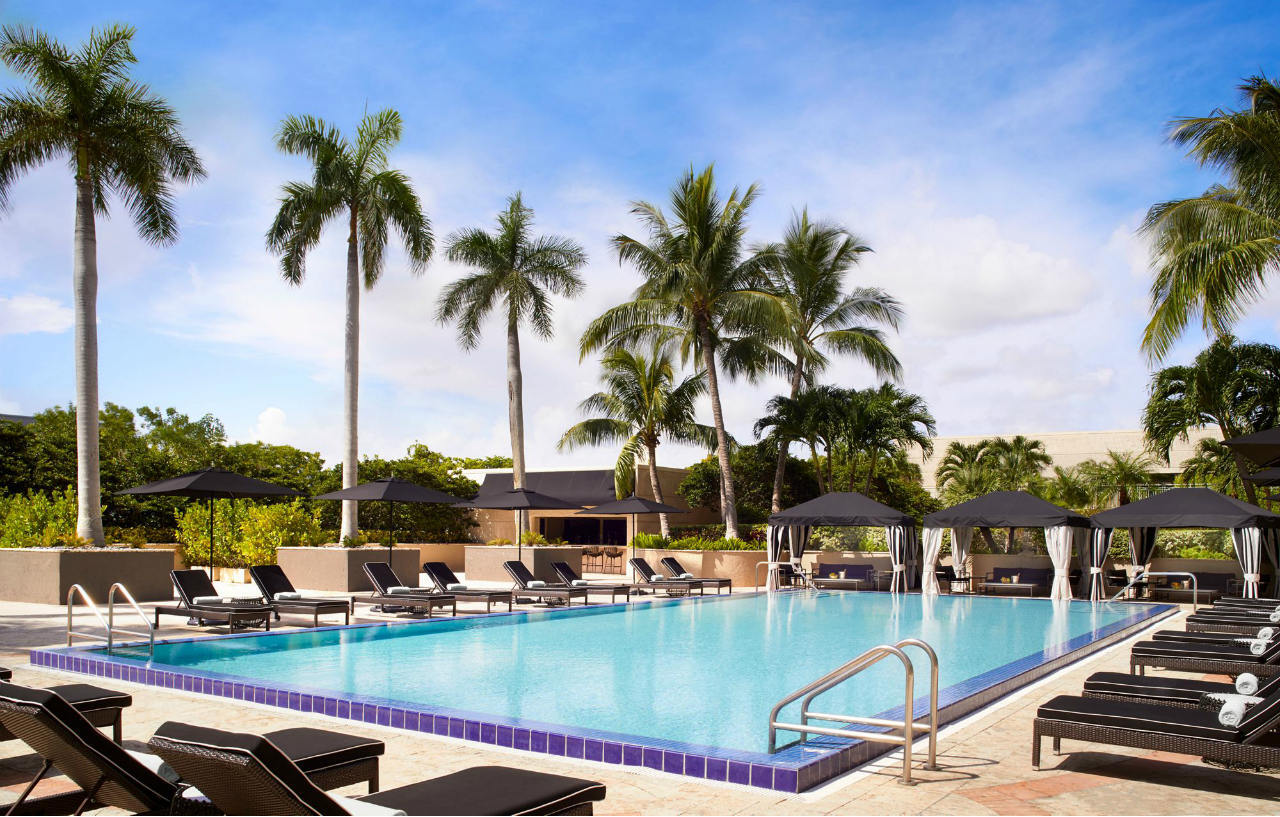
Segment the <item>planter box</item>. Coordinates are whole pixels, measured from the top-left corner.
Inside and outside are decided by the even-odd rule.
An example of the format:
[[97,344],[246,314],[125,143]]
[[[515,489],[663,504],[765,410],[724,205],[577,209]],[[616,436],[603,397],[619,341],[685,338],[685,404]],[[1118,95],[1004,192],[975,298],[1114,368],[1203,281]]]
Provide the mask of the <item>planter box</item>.
[[[756,583],[756,565],[767,560],[767,552],[763,550],[739,551],[699,551],[635,548],[634,558],[644,558],[658,573],[665,575],[665,571],[660,568],[660,559],[669,556],[674,557],[687,571],[696,577],[726,578],[731,580],[735,588],[752,589]],[[765,569],[759,567],[760,581],[764,581]],[[629,564],[626,575],[630,576]],[[633,557],[628,553],[628,559]]]
[[182,558],[179,551],[177,543],[149,543],[142,544],[142,548],[148,550],[166,550],[172,552],[173,560],[173,569],[178,570],[188,569],[190,567]]
[[67,594],[72,585],[81,584],[96,603],[105,604],[110,585],[121,582],[138,601],[166,601],[174,598],[169,572],[174,567],[174,554],[171,550],[94,548],[53,549],[15,548],[0,550],[0,600],[50,604],[65,604]]
[[[371,546],[358,548],[324,547],[281,547],[277,553],[277,562],[297,589],[348,592],[373,590],[361,566],[367,562],[386,562],[388,548]],[[421,563],[418,547],[398,545],[392,549],[392,566],[399,578],[408,585],[418,584]]]
[[[517,561],[517,547],[513,545],[465,545],[465,577],[467,581],[490,581],[509,585],[514,583],[502,565],[502,561]],[[525,546],[520,549],[521,559],[537,579],[549,582],[560,582],[551,565],[555,561],[565,561],[581,575],[582,547],[574,546]]]
[[465,572],[465,553],[467,545],[463,543],[423,543],[411,545],[419,549],[421,563],[436,561],[444,562],[455,573]]

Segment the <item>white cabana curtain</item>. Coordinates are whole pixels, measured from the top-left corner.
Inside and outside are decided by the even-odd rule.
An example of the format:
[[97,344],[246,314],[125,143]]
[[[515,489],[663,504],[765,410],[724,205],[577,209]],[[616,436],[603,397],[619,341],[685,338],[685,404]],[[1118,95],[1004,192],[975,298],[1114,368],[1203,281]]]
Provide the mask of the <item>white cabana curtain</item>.
[[1072,526],[1061,525],[1045,528],[1046,546],[1054,568],[1054,576],[1050,596],[1054,600],[1068,600],[1072,598],[1069,577],[1069,569],[1075,537]]
[[973,528],[969,527],[951,528],[951,535],[953,568],[957,577],[961,578],[967,574],[967,564],[973,532]]
[[1236,555],[1244,575],[1244,584],[1242,594],[1245,598],[1257,598],[1259,589],[1262,547],[1262,534],[1259,528],[1237,528],[1232,530],[1232,534]]
[[921,589],[923,595],[928,596],[936,595],[940,592],[936,572],[936,568],[942,546],[944,528],[925,528],[923,534],[923,569]]
[[1105,584],[1103,566],[1110,548],[1113,530],[1098,528],[1090,531],[1089,542],[1080,549],[1080,557],[1083,576],[1081,593],[1094,601],[1102,600],[1105,595]]
[[[780,563],[783,550],[789,550],[792,563],[798,565],[807,545],[811,531],[810,526],[803,525],[781,526],[770,525],[767,527],[766,544],[767,561]],[[777,590],[780,585],[778,579],[779,568],[772,567],[767,571],[766,590],[770,591]]]
[[885,526],[892,566],[892,577],[890,591],[894,593],[907,591],[907,565],[909,550],[915,543],[908,541],[908,535],[914,540],[914,527],[908,528],[901,526]]

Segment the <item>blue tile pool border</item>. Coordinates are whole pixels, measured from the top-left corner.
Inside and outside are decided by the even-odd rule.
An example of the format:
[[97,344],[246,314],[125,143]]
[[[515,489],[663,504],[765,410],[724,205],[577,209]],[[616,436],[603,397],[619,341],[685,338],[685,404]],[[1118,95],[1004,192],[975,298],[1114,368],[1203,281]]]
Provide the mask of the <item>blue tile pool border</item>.
[[[720,781],[789,793],[800,793],[895,749],[891,745],[836,738],[816,738],[791,744],[772,754],[700,745],[396,701],[296,685],[270,685],[244,677],[174,668],[168,665],[105,653],[100,646],[32,650],[30,663],[40,667],[225,698],[393,728],[614,765],[638,767],[689,778]],[[1126,604],[1133,612],[1125,618],[1073,638],[1051,651],[1039,651],[939,691],[939,726],[950,723],[1017,689],[1127,637],[1133,632],[1179,611],[1176,605]],[[597,604],[567,609],[500,612],[463,618],[438,618],[408,622],[378,622],[266,633],[258,632],[157,640],[158,644],[237,638],[266,638],[325,630],[433,626],[444,629],[511,624],[533,619],[619,612],[626,604]],[[661,598],[642,600],[645,605],[708,603],[741,599],[756,593],[675,599]],[[926,696],[913,703],[917,713],[928,710]],[[878,716],[902,718],[902,706]],[[1031,599],[1032,603],[1054,603],[1046,599]],[[139,648],[137,642],[117,649]]]

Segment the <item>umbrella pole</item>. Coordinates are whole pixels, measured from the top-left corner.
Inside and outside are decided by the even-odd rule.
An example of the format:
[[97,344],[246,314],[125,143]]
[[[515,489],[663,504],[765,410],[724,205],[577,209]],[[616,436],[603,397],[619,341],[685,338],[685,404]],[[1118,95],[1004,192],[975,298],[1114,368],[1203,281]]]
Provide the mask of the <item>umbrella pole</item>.
[[395,501],[390,501],[390,519],[388,544],[387,563],[390,567],[392,563],[392,551],[394,547],[395,517]]
[[[630,559],[634,558],[634,539],[637,523],[637,515],[632,513],[632,531],[628,542],[630,551]],[[635,581],[635,568],[629,561],[628,566],[630,569],[631,576],[630,580],[634,585]]]
[[213,498],[211,495],[208,499],[209,533],[209,572],[210,580],[213,580],[214,570],[214,507]]

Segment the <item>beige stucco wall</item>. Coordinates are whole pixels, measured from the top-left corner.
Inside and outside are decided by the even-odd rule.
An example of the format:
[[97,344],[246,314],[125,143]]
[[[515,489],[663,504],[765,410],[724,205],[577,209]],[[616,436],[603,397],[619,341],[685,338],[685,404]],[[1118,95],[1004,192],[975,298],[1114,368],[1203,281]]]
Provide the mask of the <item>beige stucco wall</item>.
[[[277,550],[277,562],[297,589],[348,592],[373,590],[362,566],[366,562],[386,562],[388,550],[384,547],[367,546],[359,548],[321,547],[282,547]],[[415,586],[419,584],[421,561],[418,548],[398,544],[391,552],[391,564],[399,579],[408,586]]]
[[174,558],[171,551],[151,549],[84,548],[74,549],[0,548],[0,600],[50,604],[64,604],[71,585],[80,584],[97,604],[106,605],[110,585],[121,582],[138,602],[167,601],[174,596],[169,574]]
[[[661,559],[668,556],[674,557],[686,571],[697,577],[726,578],[731,580],[735,588],[750,588],[754,586],[756,565],[767,560],[766,551],[694,551],[636,548],[635,557],[644,559],[657,571],[666,575],[660,566]],[[765,571],[762,567],[759,574],[763,577]]]

